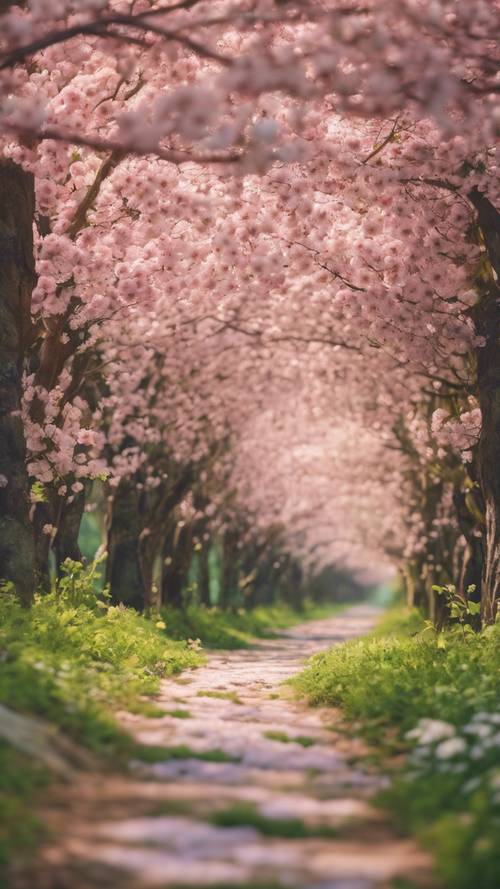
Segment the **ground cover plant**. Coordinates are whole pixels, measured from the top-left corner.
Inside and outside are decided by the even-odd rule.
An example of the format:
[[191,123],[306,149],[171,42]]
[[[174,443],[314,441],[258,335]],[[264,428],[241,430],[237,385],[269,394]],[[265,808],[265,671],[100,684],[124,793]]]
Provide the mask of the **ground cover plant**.
[[[186,643],[167,638],[160,619],[149,619],[123,607],[110,605],[106,597],[96,597],[92,587],[97,566],[85,569],[80,563],[67,562],[62,579],[51,594],[36,597],[32,608],[27,611],[7,589],[0,597],[0,704],[17,713],[39,717],[100,757],[112,768],[144,753],[119,726],[113,712],[119,708],[142,712],[147,702],[143,699],[157,691],[160,679],[203,663],[203,656]],[[11,856],[32,850],[43,835],[42,826],[33,814],[34,801],[54,777],[44,763],[0,740],[0,871],[2,875]]]
[[196,606],[189,606],[184,609],[162,608],[162,614],[168,635],[174,639],[198,639],[202,645],[211,648],[234,649],[250,646],[255,638],[271,638],[281,631],[301,621],[319,619],[331,616],[345,606],[330,604],[318,605],[306,600],[298,611],[285,603],[259,607],[249,610],[242,609],[226,611],[216,607],[201,608]]
[[[101,591],[99,561],[86,566],[68,559],[51,593],[36,596],[31,609],[24,608],[9,588],[4,588],[0,597],[0,703],[13,712],[42,718],[113,768],[134,760],[150,763],[176,759],[194,758],[211,762],[231,762],[235,759],[216,749],[198,753],[184,746],[137,745],[116,722],[115,710],[128,710],[153,719],[166,713],[149,699],[158,690],[161,679],[200,665],[205,660],[199,637],[206,643],[229,648],[249,646],[254,635],[269,636],[279,628],[334,612],[336,608],[308,606],[300,613],[285,605],[241,613],[191,607],[185,612],[166,609],[162,614],[140,615],[133,609],[111,604],[107,591]],[[47,767],[0,740],[0,870],[6,866],[10,856],[33,850],[43,836],[43,827],[31,812],[38,796],[54,778]],[[189,719],[190,712],[180,707],[165,711],[177,719]],[[238,698],[223,692],[206,691],[207,696]]]
[[405,613],[396,610],[370,637],[315,656],[293,684],[313,704],[337,706],[389,760],[396,753],[405,753],[405,765],[396,769],[391,787],[379,800],[395,812],[398,823],[415,832],[436,856],[438,870],[449,889],[467,889],[472,885],[496,889],[500,864],[498,838],[500,827],[500,623],[479,633],[465,633],[459,625],[437,634],[416,611]]

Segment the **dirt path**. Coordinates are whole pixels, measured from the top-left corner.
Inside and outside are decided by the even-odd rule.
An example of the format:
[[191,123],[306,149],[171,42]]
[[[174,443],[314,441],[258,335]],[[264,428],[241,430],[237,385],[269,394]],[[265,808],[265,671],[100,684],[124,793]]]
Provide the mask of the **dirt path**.
[[36,884],[29,889],[164,889],[175,886],[243,889],[289,887],[300,889],[377,889],[394,885],[393,878],[405,875],[419,883],[428,866],[427,857],[409,841],[398,838],[379,812],[370,807],[369,798],[383,781],[360,764],[361,745],[335,730],[333,711],[307,709],[279,690],[282,682],[299,670],[306,656],[369,631],[377,615],[375,609],[359,605],[335,617],[299,626],[250,650],[212,654],[207,666],[163,683],[158,703],[166,715],[155,719],[122,715],[127,727],[142,743],[171,747],[170,758],[151,765],[132,764],[131,777],[89,779],[51,805],[46,817],[58,840],[44,850]]

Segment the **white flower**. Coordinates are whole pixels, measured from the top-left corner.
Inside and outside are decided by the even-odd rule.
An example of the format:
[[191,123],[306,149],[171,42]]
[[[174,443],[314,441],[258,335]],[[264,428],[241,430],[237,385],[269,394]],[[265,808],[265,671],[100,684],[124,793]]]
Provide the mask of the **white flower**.
[[479,738],[483,739],[488,737],[493,733],[493,728],[491,725],[480,722],[473,722],[468,725],[464,727],[464,731],[469,734],[472,734]]
[[455,737],[445,740],[439,744],[435,751],[436,755],[439,759],[449,759],[464,752],[467,748],[466,742],[462,738]]
[[6,487],[8,484],[8,480],[5,475],[0,474],[0,488]]
[[428,745],[452,737],[455,733],[455,729],[453,725],[441,720],[426,718],[422,718],[414,729],[408,732],[406,736],[408,739],[417,741],[422,745]]

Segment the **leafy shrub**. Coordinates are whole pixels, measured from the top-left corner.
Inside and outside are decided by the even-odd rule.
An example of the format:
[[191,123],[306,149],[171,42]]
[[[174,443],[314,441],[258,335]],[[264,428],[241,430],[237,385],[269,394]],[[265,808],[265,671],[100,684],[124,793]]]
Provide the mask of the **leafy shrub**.
[[123,734],[115,727],[110,708],[135,707],[141,695],[154,693],[161,678],[199,664],[203,659],[185,643],[172,641],[154,622],[122,606],[110,606],[105,597],[96,598],[92,588],[96,566],[87,567],[67,562],[63,579],[49,596],[36,596],[32,610],[24,610],[8,592],[0,595],[0,655],[3,661],[0,676],[0,702],[15,710],[39,715],[54,722],[82,742],[98,752],[104,752]]
[[473,884],[485,889],[498,889],[500,874],[500,852],[497,841],[500,833],[500,624],[481,633],[464,632],[464,621],[458,619],[458,627],[436,635],[415,612],[402,616],[395,613],[371,637],[342,646],[312,658],[294,684],[312,703],[341,706],[348,717],[360,721],[361,728],[370,741],[387,750],[395,746],[408,753],[405,767],[396,774],[391,788],[381,795],[381,802],[397,811],[398,822],[416,832],[435,853],[440,874],[452,889],[468,889]]

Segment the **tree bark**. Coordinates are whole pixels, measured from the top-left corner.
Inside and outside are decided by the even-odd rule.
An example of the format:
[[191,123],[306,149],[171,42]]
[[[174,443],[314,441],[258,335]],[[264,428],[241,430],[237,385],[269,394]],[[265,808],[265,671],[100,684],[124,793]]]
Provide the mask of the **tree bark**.
[[120,603],[142,610],[145,603],[145,593],[140,566],[139,551],[140,534],[142,530],[139,511],[139,492],[134,481],[122,480],[118,486],[111,502],[108,518],[106,581],[110,586],[112,601],[116,604]]
[[500,213],[486,197],[475,188],[468,195],[477,212],[477,218],[491,268],[483,273],[481,297],[474,311],[474,319],[477,333],[485,339],[485,345],[477,349],[477,382],[479,401],[482,414],[482,425],[478,451],[480,481],[485,509],[484,558],[482,576],[482,619],[487,624],[494,623],[496,616],[500,591],[500,347],[500,220]]
[[226,531],[222,543],[222,550],[220,574],[220,599],[218,604],[222,608],[228,608],[236,605],[238,589],[239,563],[239,553],[237,548],[238,534],[233,531]]
[[58,524],[58,528],[54,543],[54,550],[58,574],[60,574],[61,564],[68,558],[74,561],[82,562],[82,554],[78,542],[81,523],[85,506],[85,489],[75,495],[71,503],[65,502],[62,508]]
[[33,177],[14,164],[1,161],[0,166],[0,578],[12,582],[21,601],[28,606],[31,602],[35,584],[35,552],[33,531],[29,515],[29,483],[26,465],[26,450],[23,426],[20,414],[23,365],[30,328],[31,294],[35,279],[33,248],[34,190]]
[[497,292],[494,298],[492,293],[483,306],[479,318],[480,328],[487,344],[478,351],[478,385],[479,399],[482,415],[482,425],[478,451],[479,455],[480,480],[485,508],[485,524],[484,555],[482,577],[482,616],[485,623],[493,623],[496,616],[500,591],[500,396],[500,309]]
[[180,528],[174,524],[174,533],[166,536],[163,554],[162,585],[162,602],[173,607],[182,609],[185,605],[184,598],[184,591],[187,584],[190,567],[193,555],[193,531],[191,525],[186,524]]
[[209,558],[210,550],[208,545],[204,545],[200,551],[198,557],[199,561],[198,565],[199,569],[198,584],[200,603],[206,607],[210,607],[211,603],[210,588],[210,569]]

